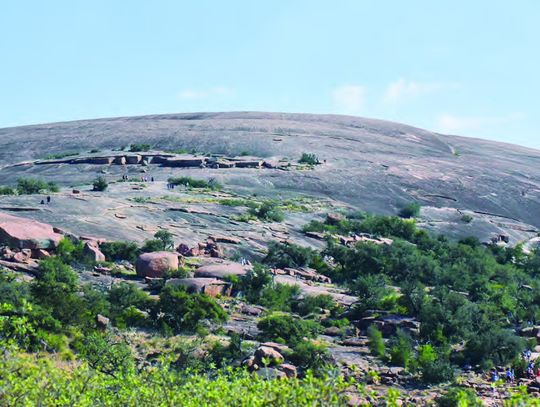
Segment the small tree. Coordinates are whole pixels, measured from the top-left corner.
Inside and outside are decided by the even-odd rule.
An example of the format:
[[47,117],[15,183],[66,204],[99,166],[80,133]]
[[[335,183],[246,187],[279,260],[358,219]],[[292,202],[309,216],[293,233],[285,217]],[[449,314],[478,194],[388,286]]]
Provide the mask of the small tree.
[[108,183],[104,177],[100,176],[96,178],[93,183],[93,191],[104,191],[107,189],[108,185]]
[[174,247],[174,242],[172,233],[166,230],[159,230],[159,231],[155,233],[154,237],[162,242],[163,248],[165,250],[172,250]]
[[319,158],[315,154],[311,153],[303,153],[298,163],[312,165],[316,165],[320,164]]
[[370,350],[373,355],[379,358],[383,358],[385,355],[385,346],[383,337],[381,331],[377,329],[375,325],[370,325],[367,331],[368,340],[368,345]]
[[421,208],[420,204],[416,202],[413,202],[408,204],[400,210],[399,215],[400,217],[410,219],[408,218],[413,218],[417,217],[420,213]]

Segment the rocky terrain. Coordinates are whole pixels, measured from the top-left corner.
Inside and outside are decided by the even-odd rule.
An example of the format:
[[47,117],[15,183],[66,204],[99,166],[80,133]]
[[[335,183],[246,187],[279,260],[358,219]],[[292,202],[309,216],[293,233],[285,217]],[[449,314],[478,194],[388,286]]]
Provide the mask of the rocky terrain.
[[[537,246],[540,223],[540,151],[482,140],[442,135],[396,123],[342,116],[240,112],[165,115],[94,120],[0,129],[0,187],[15,187],[19,178],[34,178],[61,185],[58,192],[0,195],[0,265],[31,279],[40,275],[40,260],[54,255],[63,236],[81,243],[93,264],[77,270],[81,280],[105,289],[121,282],[132,282],[155,297],[158,285],[184,286],[189,293],[200,293],[219,299],[231,318],[221,327],[228,335],[235,333],[253,344],[253,353],[241,364],[263,376],[297,377],[297,368],[287,357],[292,351],[284,344],[259,341],[257,322],[267,309],[232,296],[236,281],[252,271],[252,264],[265,258],[270,240],[321,250],[325,245],[326,233],[302,230],[310,221],[323,221],[330,225],[341,222],[345,213],[359,211],[394,216],[411,201],[422,205],[416,221],[419,228],[456,239],[474,236],[486,244],[511,248],[522,243],[527,253]],[[407,403],[422,404],[434,399],[437,392],[411,385],[413,377],[400,367],[386,365],[373,356],[367,345],[366,329],[374,324],[388,340],[401,330],[417,336],[420,326],[418,319],[379,310],[365,315],[348,327],[327,326],[317,340],[325,342],[334,361],[352,376],[370,377],[373,391],[384,394],[390,386],[396,386],[408,395]],[[271,267],[272,282],[299,287],[300,298],[327,294],[345,311],[359,300],[348,289],[310,267]],[[170,232],[174,243],[169,249],[140,254],[136,261],[112,263],[102,250],[105,242],[120,241],[142,244],[160,231]],[[360,241],[383,247],[394,244],[390,236],[335,233],[333,237],[344,247],[352,248]],[[494,395],[484,378],[471,374],[464,387],[472,388],[490,404],[496,405],[506,394]],[[284,214],[284,220],[256,218],[252,211],[270,201]],[[206,187],[199,188],[171,184],[170,178],[204,179]],[[540,346],[540,327],[535,325],[518,333]],[[168,278],[168,271],[188,268],[188,276]],[[100,192],[91,184],[101,176],[109,186]],[[99,314],[97,324],[109,330],[109,319]],[[366,399],[354,393],[351,404],[359,404]],[[301,156],[311,153],[317,162],[304,162]],[[539,346],[531,357],[538,357]]]

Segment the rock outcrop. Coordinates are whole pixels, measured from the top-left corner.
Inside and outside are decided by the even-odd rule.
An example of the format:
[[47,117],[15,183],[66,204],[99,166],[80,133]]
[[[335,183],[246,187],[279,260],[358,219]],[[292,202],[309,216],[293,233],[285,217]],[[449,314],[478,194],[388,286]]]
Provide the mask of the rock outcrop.
[[51,249],[55,248],[63,237],[61,234],[55,232],[52,226],[30,219],[22,218],[2,213],[0,213],[0,244],[4,244],[12,248],[27,249]]

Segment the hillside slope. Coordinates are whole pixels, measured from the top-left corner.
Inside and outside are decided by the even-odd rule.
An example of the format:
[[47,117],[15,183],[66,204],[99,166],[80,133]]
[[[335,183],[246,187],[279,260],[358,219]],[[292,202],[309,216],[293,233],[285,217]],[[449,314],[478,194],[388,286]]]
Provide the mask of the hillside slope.
[[[68,167],[64,165],[48,166],[16,165],[24,161],[41,159],[50,154],[72,151],[83,153],[93,149],[114,150],[135,143],[149,143],[154,150],[195,150],[200,152],[233,156],[247,154],[267,159],[290,159],[293,163],[305,152],[314,153],[326,163],[308,171],[287,171],[271,170],[254,173],[248,170],[232,169],[228,171],[214,169],[188,170],[189,174],[197,172],[205,177],[216,177],[227,185],[234,185],[248,192],[275,197],[292,193],[300,193],[335,200],[370,212],[390,214],[414,199],[427,207],[467,210],[496,217],[496,222],[516,223],[519,230],[532,230],[529,225],[540,228],[540,151],[512,145],[476,139],[442,135],[398,123],[353,117],[328,115],[235,112],[231,113],[189,113],[91,120],[0,129],[0,184],[13,184],[19,176],[37,176],[69,185],[88,183],[101,169],[89,166]],[[167,177],[172,170],[156,168],[151,171],[157,177]],[[431,224],[444,223],[445,215]]]

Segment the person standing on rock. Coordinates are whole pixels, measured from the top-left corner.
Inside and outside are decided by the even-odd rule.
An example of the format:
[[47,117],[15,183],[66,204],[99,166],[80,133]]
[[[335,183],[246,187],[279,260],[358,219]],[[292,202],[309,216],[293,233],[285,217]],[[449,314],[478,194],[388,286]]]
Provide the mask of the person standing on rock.
[[47,200],[48,205],[51,201],[51,198],[52,197],[48,196],[47,196],[46,200],[47,198]]

